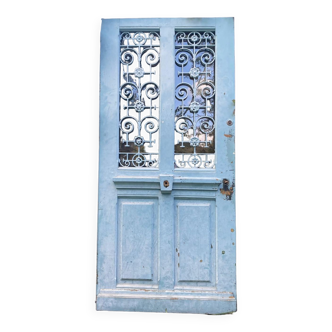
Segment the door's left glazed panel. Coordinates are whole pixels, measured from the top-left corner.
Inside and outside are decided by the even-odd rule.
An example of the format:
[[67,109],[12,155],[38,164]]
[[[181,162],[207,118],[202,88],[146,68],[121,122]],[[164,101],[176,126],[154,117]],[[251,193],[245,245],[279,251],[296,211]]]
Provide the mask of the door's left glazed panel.
[[118,249],[117,266],[117,287],[136,287],[143,283],[145,287],[157,287],[158,267],[158,226],[159,222],[158,199],[151,197],[142,198],[132,197],[118,197],[118,221],[117,244]]
[[142,32],[138,31],[134,32],[126,31],[121,33],[120,38],[120,113],[119,126],[120,130],[119,161],[119,167],[129,168],[157,168],[159,163],[159,110],[160,92],[159,87],[160,37],[157,31]]

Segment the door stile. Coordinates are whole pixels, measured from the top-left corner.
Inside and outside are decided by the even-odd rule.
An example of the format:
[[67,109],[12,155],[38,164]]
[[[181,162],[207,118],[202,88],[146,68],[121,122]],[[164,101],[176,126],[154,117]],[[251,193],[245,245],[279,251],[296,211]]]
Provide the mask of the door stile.
[[234,140],[235,108],[235,102],[234,85],[235,81],[234,70],[234,18],[225,18],[221,20],[217,20],[216,28],[217,42],[217,52],[216,99],[217,108],[216,117],[217,126],[216,137],[217,141],[216,152],[217,163],[216,168],[217,172],[217,176],[221,178],[223,182],[216,196],[217,210],[217,236],[218,242],[217,246],[218,258],[217,263],[218,291],[225,291],[233,293],[236,298],[236,279],[235,274],[236,270],[235,213],[235,144]]
[[[160,102],[160,175],[172,175],[174,167],[174,94],[175,87],[174,76],[174,27],[162,26],[160,28],[161,45],[160,56],[160,91],[161,95]],[[160,241],[159,245],[160,255],[159,259],[160,269],[160,274],[159,289],[173,289],[174,285],[174,224],[173,207],[174,201],[172,193],[160,193]]]
[[117,21],[107,20],[102,20],[101,39],[100,76],[100,111],[99,134],[100,143],[99,148],[99,187],[98,216],[98,241],[97,264],[98,273],[97,278],[97,294],[103,289],[115,288],[116,282],[116,250],[117,228],[116,216],[117,206],[117,193],[113,182],[113,178],[117,172],[117,163],[115,162],[118,158],[119,135],[118,134],[119,102],[119,92],[118,85],[119,69],[118,52],[113,51],[119,49],[119,27]]

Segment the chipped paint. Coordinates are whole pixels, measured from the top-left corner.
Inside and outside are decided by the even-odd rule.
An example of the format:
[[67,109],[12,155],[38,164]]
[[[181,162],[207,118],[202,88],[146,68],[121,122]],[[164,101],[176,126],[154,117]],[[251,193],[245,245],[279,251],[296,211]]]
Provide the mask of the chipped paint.
[[231,134],[224,134],[224,136],[228,138],[232,138],[234,136]]
[[230,190],[228,190],[220,189],[220,191],[223,195],[230,196],[231,196],[233,192],[232,188],[231,186]]

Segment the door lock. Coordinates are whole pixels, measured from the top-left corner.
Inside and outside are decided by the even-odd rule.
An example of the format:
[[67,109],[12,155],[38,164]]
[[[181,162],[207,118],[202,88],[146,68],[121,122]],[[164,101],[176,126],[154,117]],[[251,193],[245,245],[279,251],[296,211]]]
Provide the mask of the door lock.
[[160,184],[160,189],[163,194],[169,194],[172,192],[173,182],[173,175],[166,174],[162,174],[159,176]]

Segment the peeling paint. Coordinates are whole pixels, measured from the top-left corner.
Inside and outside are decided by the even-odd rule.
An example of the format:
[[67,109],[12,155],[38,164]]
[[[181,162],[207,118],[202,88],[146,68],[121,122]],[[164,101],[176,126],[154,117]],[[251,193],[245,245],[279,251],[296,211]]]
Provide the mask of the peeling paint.
[[234,136],[230,134],[224,134],[224,136],[228,138],[232,138]]

